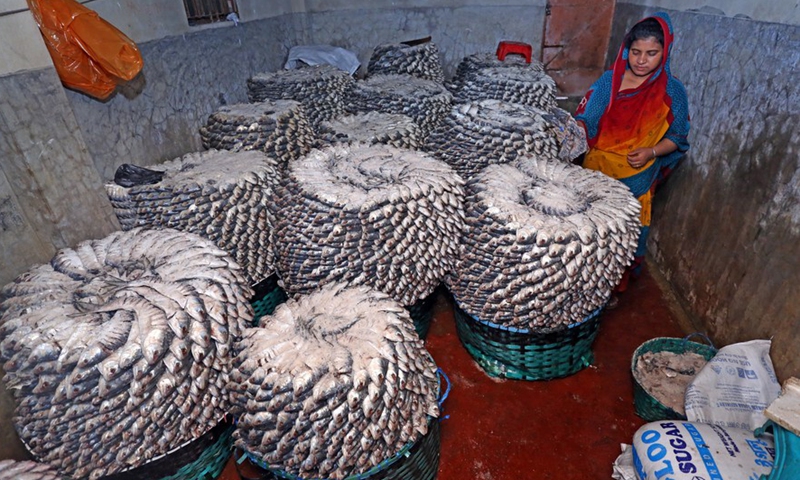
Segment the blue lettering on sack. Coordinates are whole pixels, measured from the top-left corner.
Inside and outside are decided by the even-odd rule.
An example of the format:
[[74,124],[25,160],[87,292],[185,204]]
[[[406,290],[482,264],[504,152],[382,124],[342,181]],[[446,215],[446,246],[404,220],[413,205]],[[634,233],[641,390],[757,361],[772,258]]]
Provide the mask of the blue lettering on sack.
[[700,456],[709,475],[709,480],[723,480],[715,461],[704,439],[695,426],[689,423],[682,423],[688,432],[699,452]]
[[692,457],[691,452],[688,451],[686,441],[684,441],[680,429],[676,426],[674,422],[666,422],[659,425],[666,430],[665,434],[674,438],[669,439],[669,444],[672,448],[672,452],[678,464],[678,469],[683,473],[697,473],[697,468],[692,462]]
[[755,370],[750,369],[746,369],[739,367],[737,367],[737,372],[739,377],[745,379],[749,379],[753,380],[757,379],[757,375]]
[[774,459],[774,450],[770,452],[769,446],[765,441],[758,439],[746,439],[746,442],[756,456],[756,460],[755,461],[756,465],[769,468],[773,467],[773,463],[770,459]]
[[[667,475],[670,475],[674,473],[671,461],[664,458],[667,453],[666,447],[656,442],[661,438],[661,434],[655,430],[646,430],[641,436],[641,440],[646,444],[648,444],[647,453],[648,460],[654,463],[659,462],[664,466],[654,472],[656,479],[675,480],[671,477],[663,478]],[[647,478],[647,475],[640,477],[644,479]]]

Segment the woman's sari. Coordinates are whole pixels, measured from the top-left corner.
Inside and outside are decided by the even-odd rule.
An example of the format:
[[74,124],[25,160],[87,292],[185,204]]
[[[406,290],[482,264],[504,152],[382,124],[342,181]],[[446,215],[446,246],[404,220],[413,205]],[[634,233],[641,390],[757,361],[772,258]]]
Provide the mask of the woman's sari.
[[[661,64],[646,82],[637,88],[620,91],[623,76],[628,64],[627,34],[612,69],[607,71],[594,83],[581,102],[576,113],[576,119],[582,122],[586,130],[589,149],[583,163],[584,167],[596,170],[621,181],[627,186],[642,205],[641,216],[642,230],[634,260],[627,273],[639,276],[646,251],[646,244],[651,218],[651,209],[653,194],[656,186],[677,164],[689,147],[687,140],[689,129],[688,101],[683,84],[670,74],[670,55],[673,38],[672,26],[668,14],[658,13],[651,17],[659,22],[664,33],[664,52]],[[631,167],[627,161],[627,154],[638,147],[653,148],[662,138],[668,138],[678,146],[678,150],[670,154],[652,159],[640,168]],[[626,288],[629,275],[625,274],[617,290],[622,292]]]

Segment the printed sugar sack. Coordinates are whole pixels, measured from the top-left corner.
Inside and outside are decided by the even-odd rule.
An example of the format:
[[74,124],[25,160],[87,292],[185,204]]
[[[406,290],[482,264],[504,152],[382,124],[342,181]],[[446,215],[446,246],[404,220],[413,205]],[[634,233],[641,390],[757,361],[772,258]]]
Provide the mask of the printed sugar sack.
[[763,425],[767,421],[763,411],[777,398],[781,391],[769,353],[771,340],[753,340],[723,347],[718,352],[697,375],[686,390],[685,405],[687,419],[691,422],[708,423],[725,427],[745,429],[751,431]]
[[757,436],[749,430],[722,427],[716,425],[676,421],[661,421],[645,424],[635,433],[633,441],[633,461],[638,480],[756,480],[772,472],[775,461],[775,444],[771,435]]

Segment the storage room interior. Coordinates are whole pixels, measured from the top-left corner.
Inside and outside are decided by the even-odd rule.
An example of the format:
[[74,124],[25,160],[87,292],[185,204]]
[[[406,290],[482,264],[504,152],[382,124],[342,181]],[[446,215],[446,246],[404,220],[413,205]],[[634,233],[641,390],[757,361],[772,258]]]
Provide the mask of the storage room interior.
[[[686,86],[691,114],[690,150],[655,197],[645,276],[620,298],[620,307],[601,314],[593,364],[572,376],[540,381],[489,378],[476,366],[456,336],[452,297],[438,287],[426,346],[448,379],[449,397],[442,405],[439,479],[559,478],[564,479],[610,478],[612,461],[643,422],[634,412],[630,368],[632,351],[647,339],[704,333],[716,347],[757,339],[771,339],[770,355],[779,383],[800,375],[800,233],[800,96],[797,81],[800,76],[800,9],[795,0],[694,2],[685,0],[532,0],[527,2],[495,0],[235,0],[237,18],[190,26],[181,0],[92,0],[81,2],[136,42],[143,60],[142,72],[104,101],[64,87],[25,0],[0,1],[0,285],[8,284],[35,265],[48,263],[59,250],[111,235],[121,228],[105,187],[123,163],[149,167],[204,149],[199,131],[211,114],[226,105],[248,103],[248,78],[282,69],[292,46],[329,45],[352,51],[362,64],[355,77],[362,78],[376,45],[427,38],[437,46],[445,79],[452,79],[461,60],[475,53],[493,54],[501,40],[527,43],[556,84],[559,105],[573,114],[582,95],[615,58],[624,34],[639,20],[661,10],[670,14],[675,33],[670,69]],[[0,459],[30,459],[12,426],[14,402],[9,388],[0,397]],[[221,478],[240,479],[232,460]]]

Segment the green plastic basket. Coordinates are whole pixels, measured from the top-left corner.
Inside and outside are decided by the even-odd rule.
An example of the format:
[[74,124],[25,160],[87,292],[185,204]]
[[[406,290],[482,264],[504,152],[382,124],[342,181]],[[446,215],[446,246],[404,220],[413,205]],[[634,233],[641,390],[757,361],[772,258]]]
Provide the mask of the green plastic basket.
[[692,336],[698,335],[703,337],[711,344],[710,340],[704,334],[692,334],[684,338],[660,337],[654,338],[643,343],[635,350],[631,362],[631,374],[634,386],[634,402],[636,414],[647,422],[663,420],[687,420],[686,416],[663,404],[647,392],[637,380],[634,374],[639,356],[649,352],[669,352],[678,354],[695,353],[704,357],[707,361],[714,357],[716,350],[713,346],[689,341]]
[[200,437],[173,451],[156,458],[145,464],[129,470],[103,477],[101,480],[140,480],[144,479],[159,480],[213,480],[219,477],[232,453],[233,444],[232,435],[234,428],[233,422],[225,420]]
[[274,274],[253,287],[255,293],[250,303],[253,307],[255,312],[254,321],[256,325],[262,316],[273,314],[277,306],[285,302],[288,298],[284,289],[279,286],[278,281],[278,276]]
[[433,316],[433,308],[436,298],[436,293],[434,293],[409,306],[405,307],[408,311],[414,323],[415,329],[421,339],[425,339],[429,330]]
[[768,420],[765,425],[757,429],[755,433],[757,437],[763,436],[765,432],[770,432],[773,434],[775,451],[773,468],[769,475],[762,475],[759,480],[795,480],[800,478],[800,437],[791,431],[784,428],[771,420]]
[[466,349],[478,364],[489,376],[523,380],[543,380],[563,377],[571,375],[590,365],[594,359],[591,346],[599,330],[599,315],[602,309],[598,309],[580,323],[567,327],[545,332],[510,327],[487,322],[477,319],[463,310],[456,301],[454,307],[457,331],[459,338]]

